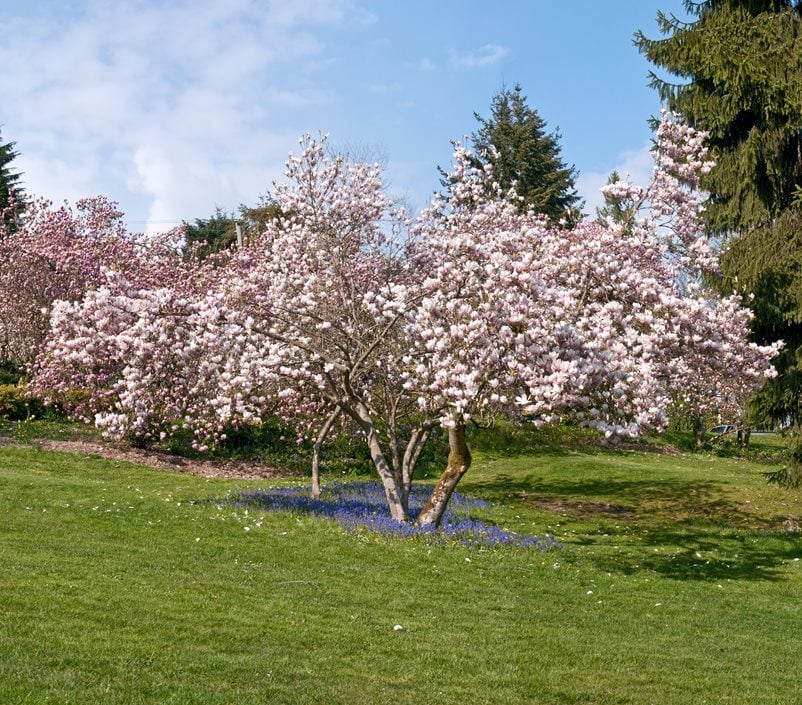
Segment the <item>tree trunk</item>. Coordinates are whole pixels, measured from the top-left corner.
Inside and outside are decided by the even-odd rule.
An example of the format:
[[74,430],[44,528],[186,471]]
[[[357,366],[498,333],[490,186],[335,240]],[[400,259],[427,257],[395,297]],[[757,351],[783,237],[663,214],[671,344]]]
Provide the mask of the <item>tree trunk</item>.
[[[382,482],[392,518],[399,522],[405,522],[409,521],[407,500],[401,489],[382,449],[378,431],[372,420],[370,412],[363,402],[350,393],[350,397],[339,404],[343,411],[357,423],[367,443],[372,460]],[[354,400],[351,405],[350,400]]]
[[412,432],[404,453],[402,464],[402,483],[404,492],[408,498],[411,491],[413,477],[415,469],[421,453],[427,442],[431,433],[431,426],[427,424],[423,427],[415,428]]
[[748,426],[745,426],[738,429],[737,436],[737,445],[742,448],[748,448],[752,429]]
[[705,419],[699,415],[694,415],[692,419],[692,429],[696,446],[701,447],[704,443],[705,423]]
[[395,476],[388,464],[381,447],[376,429],[371,425],[365,435],[372,459],[382,481],[391,515],[397,522],[405,522],[409,520],[403,495],[395,480]]
[[449,428],[449,453],[447,465],[429,499],[419,516],[417,523],[421,526],[431,525],[439,526],[444,512],[455,487],[471,465],[471,455],[466,442],[464,424]]
[[312,498],[317,499],[321,495],[320,474],[320,453],[324,442],[341,412],[339,405],[329,416],[320,431],[316,439],[313,447],[312,468]]

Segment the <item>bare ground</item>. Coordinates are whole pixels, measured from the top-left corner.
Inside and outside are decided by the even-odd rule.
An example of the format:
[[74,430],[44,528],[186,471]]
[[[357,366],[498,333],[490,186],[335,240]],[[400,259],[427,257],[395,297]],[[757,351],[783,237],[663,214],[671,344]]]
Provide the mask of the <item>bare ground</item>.
[[[32,445],[47,450],[101,457],[174,472],[188,473],[203,477],[246,479],[263,479],[292,476],[292,472],[271,466],[257,460],[234,460],[187,458],[159,451],[135,448],[117,444],[70,440],[35,440]],[[0,437],[0,445],[16,444],[12,438]]]

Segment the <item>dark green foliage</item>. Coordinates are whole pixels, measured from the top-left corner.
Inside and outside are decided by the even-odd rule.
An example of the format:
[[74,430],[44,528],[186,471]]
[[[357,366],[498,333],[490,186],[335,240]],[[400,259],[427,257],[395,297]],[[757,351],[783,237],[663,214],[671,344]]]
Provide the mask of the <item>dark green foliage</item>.
[[14,364],[7,360],[0,360],[0,385],[14,385],[18,383],[22,377],[22,373]]
[[194,225],[186,224],[186,248],[197,247],[202,257],[230,248],[237,243],[236,226],[238,222],[244,242],[262,232],[268,222],[281,216],[281,212],[276,203],[268,197],[263,197],[257,206],[251,207],[240,204],[239,214],[227,213],[218,207],[209,219],[196,219]]
[[486,119],[475,113],[480,129],[472,135],[477,164],[492,163],[497,181],[506,190],[514,184],[516,191],[521,198],[521,211],[530,209],[548,216],[550,220],[557,222],[563,219],[573,222],[579,219],[581,203],[575,187],[576,171],[573,166],[566,166],[560,155],[559,132],[546,133],[546,124],[536,111],[528,106],[519,84],[511,90],[504,88],[493,98],[490,117]]
[[793,489],[802,489],[802,436],[798,433],[791,433],[788,438],[788,443],[790,455],[790,461],[782,468],[764,473],[768,481],[781,487]]
[[21,175],[17,172],[13,171],[9,165],[18,154],[14,149],[14,143],[3,143],[0,137],[0,219],[7,230],[12,233],[17,229],[21,215],[24,210],[24,195],[20,182]]
[[717,0],[686,4],[698,19],[687,23],[660,13],[657,20],[665,39],[649,40],[639,31],[634,42],[653,64],[680,79],[675,83],[651,73],[651,82],[670,109],[680,112],[692,124],[709,132],[711,152],[718,164],[702,184],[712,194],[706,216],[711,229],[724,234],[767,225],[776,214],[789,206],[802,176],[802,99],[802,28],[799,2]]
[[[212,457],[223,459],[257,459],[275,467],[301,474],[310,474],[313,452],[313,439],[306,437],[276,417],[266,417],[259,426],[248,426],[227,431],[226,440],[209,453]],[[364,440],[354,431],[340,429],[330,434],[321,448],[321,469],[324,476],[323,481],[346,473],[371,476],[375,474],[375,468]],[[444,434],[434,433],[422,452],[416,470],[417,479],[438,476],[447,461],[448,447]],[[184,435],[176,434],[171,438],[168,450],[175,454],[193,457],[206,456],[192,449],[192,434],[187,431]],[[406,429],[400,428],[401,438],[406,436]]]
[[[604,196],[604,206],[596,208],[596,222],[600,225],[604,227],[614,224],[623,228],[624,232],[630,232],[637,212],[636,207],[625,208],[619,200]],[[621,177],[617,171],[613,169],[608,178],[606,184],[609,185],[621,181]]]
[[193,225],[187,224],[185,234],[187,248],[198,247],[201,255],[203,256],[224,250],[236,243],[235,219],[234,214],[228,214],[218,207],[213,215],[207,219],[196,219]]
[[796,209],[789,209],[778,216],[771,227],[752,230],[738,237],[723,257],[724,285],[753,296],[748,302],[755,314],[753,333],[756,340],[766,342],[781,339],[785,342],[785,347],[774,361],[778,376],[766,384],[753,400],[750,412],[756,425],[781,425],[802,426],[802,311],[802,219]]

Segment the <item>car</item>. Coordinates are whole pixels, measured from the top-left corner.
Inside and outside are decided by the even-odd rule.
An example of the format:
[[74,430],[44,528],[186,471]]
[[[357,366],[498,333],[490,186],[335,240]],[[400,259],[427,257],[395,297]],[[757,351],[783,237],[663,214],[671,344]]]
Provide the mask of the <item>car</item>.
[[710,433],[721,435],[722,434],[728,433],[734,430],[734,426],[730,424],[722,424],[713,427],[710,429]]

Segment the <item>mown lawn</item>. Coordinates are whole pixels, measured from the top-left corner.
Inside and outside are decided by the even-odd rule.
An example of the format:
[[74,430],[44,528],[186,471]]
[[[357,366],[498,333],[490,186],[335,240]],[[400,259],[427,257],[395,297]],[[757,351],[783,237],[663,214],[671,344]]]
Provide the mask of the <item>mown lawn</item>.
[[491,518],[514,531],[554,534],[564,545],[560,551],[480,550],[410,541],[385,541],[345,534],[336,524],[302,515],[248,513],[209,499],[258,483],[203,479],[103,460],[20,447],[0,447],[0,703],[204,703],[457,703],[461,705],[519,703],[734,703],[799,704],[799,635],[802,628],[802,546],[799,535],[785,531],[783,521],[802,518],[802,494],[766,485],[761,473],[772,466],[735,458],[634,451],[612,452],[588,446],[567,450],[548,444],[536,448],[479,452],[461,491],[493,501]]

